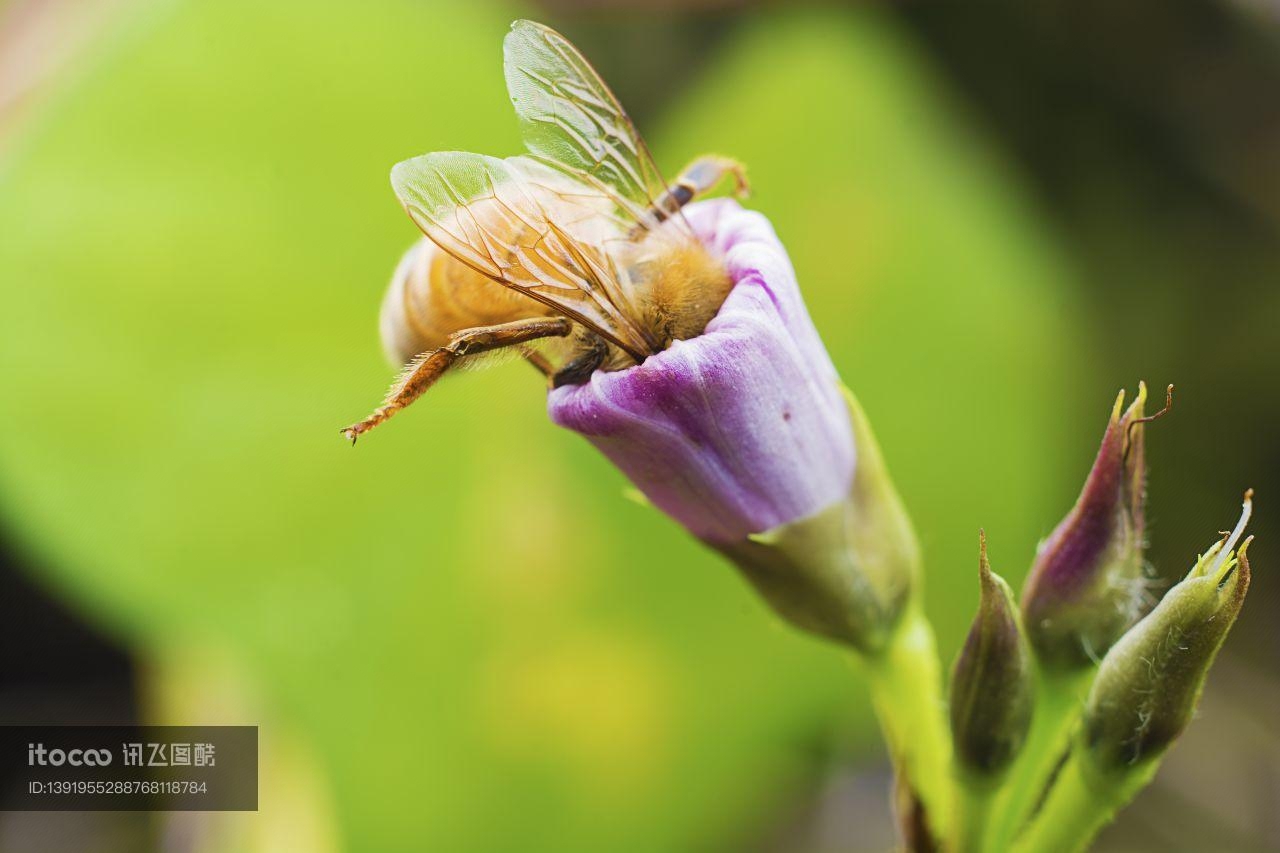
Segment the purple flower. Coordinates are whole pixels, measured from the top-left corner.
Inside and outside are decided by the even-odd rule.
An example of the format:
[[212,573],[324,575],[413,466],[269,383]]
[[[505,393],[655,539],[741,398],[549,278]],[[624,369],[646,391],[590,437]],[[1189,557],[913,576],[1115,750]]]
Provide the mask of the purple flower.
[[553,422],[583,434],[639,487],[651,502],[709,544],[726,545],[813,515],[849,497],[857,458],[849,410],[834,367],[805,308],[790,261],[767,219],[724,198],[688,206],[686,215],[702,242],[724,259],[735,286],[702,336],[680,342],[625,371],[595,373],[587,384],[557,388],[548,399]]

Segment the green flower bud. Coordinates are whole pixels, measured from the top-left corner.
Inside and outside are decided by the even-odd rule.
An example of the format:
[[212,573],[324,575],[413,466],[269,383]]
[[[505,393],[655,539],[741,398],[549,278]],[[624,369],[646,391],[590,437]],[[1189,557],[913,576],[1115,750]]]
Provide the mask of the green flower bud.
[[1208,670],[1240,610],[1250,582],[1250,569],[1246,553],[1250,539],[1243,542],[1237,555],[1233,551],[1251,515],[1251,491],[1245,497],[1242,515],[1234,530],[1201,556],[1184,580],[1171,589],[1153,611],[1132,628],[1106,655],[1089,695],[1084,713],[1082,762],[1085,770],[1100,780],[1130,775],[1153,763],[1183,731],[1194,713]]
[[867,655],[882,651],[919,583],[920,551],[909,519],[892,483],[866,417],[852,394],[845,389],[858,456],[849,496],[815,514],[729,544],[710,543],[729,558],[777,613],[798,628],[848,645]]
[[1033,684],[1030,649],[1023,633],[1014,599],[1006,582],[991,570],[983,533],[980,538],[980,577],[981,593],[978,613],[954,665],[950,691],[950,720],[958,766],[973,777],[994,778],[1003,773],[1017,756],[1027,735],[1033,708]]
[[1092,665],[1151,605],[1145,559],[1145,463],[1143,447],[1143,425],[1169,409],[1147,418],[1142,414],[1148,391],[1141,382],[1135,400],[1123,411],[1124,391],[1117,398],[1097,456],[1076,505],[1039,549],[1022,595],[1023,620],[1031,643],[1042,666],[1051,671],[1076,672]]

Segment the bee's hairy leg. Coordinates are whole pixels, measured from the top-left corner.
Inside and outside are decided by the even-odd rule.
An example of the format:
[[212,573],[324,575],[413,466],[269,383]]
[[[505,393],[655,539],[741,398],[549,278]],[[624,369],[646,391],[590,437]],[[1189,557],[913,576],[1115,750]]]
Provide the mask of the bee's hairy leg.
[[591,374],[603,364],[609,353],[608,346],[600,336],[591,333],[588,339],[589,350],[567,362],[551,379],[552,387],[556,388],[566,385],[574,385],[583,384],[590,378]]
[[[697,158],[686,166],[677,178],[650,206],[648,216],[658,223],[663,222],[697,197],[715,188],[727,174],[735,181],[734,196],[742,199],[750,193],[745,167],[735,160],[717,155],[705,155]],[[631,230],[630,235],[634,240],[652,226],[652,222],[638,224]]]
[[562,337],[571,333],[574,325],[569,319],[558,318],[535,318],[462,330],[451,335],[449,343],[442,347],[419,355],[408,364],[386,396],[382,405],[367,418],[340,431],[354,444],[357,438],[390,418],[393,414],[406,407],[426,391],[459,359],[547,337]]
[[738,161],[718,155],[705,155],[695,159],[683,169],[676,181],[676,188],[684,187],[690,196],[679,203],[682,205],[714,188],[728,175],[734,179],[734,196],[742,199],[749,194],[750,187],[746,175],[745,167]]

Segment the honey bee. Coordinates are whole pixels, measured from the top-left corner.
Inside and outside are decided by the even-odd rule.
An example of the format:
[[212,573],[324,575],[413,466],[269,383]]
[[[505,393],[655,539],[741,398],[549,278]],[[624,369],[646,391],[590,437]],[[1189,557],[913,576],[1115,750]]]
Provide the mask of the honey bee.
[[700,335],[733,286],[724,264],[698,241],[680,209],[731,175],[740,196],[748,190],[743,166],[722,156],[704,156],[694,160],[671,186],[663,180],[642,138],[610,89],[576,48],[558,32],[529,20],[516,21],[504,41],[504,75],[528,154],[502,159],[465,152],[434,152],[395,165],[391,184],[406,211],[426,236],[403,256],[381,307],[380,329],[389,358],[406,365],[381,405],[368,418],[341,430],[352,442],[418,398],[451,368],[499,351],[516,352],[544,373],[552,387],[584,383],[595,370],[619,370],[639,363],[677,341]]

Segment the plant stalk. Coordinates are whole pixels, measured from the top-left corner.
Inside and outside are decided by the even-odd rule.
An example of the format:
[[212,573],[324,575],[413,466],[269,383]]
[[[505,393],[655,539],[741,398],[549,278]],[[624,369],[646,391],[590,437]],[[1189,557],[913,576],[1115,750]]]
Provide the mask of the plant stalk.
[[1003,853],[1010,849],[1019,832],[1034,813],[1063,758],[1070,749],[1071,737],[1082,707],[1082,696],[1096,673],[1096,668],[1091,667],[1083,673],[1062,675],[1040,673],[1034,714],[1030,730],[1019,759],[1009,774],[995,811],[995,822],[988,834],[987,851]]
[[998,780],[977,779],[957,769],[955,773],[955,797],[950,839],[947,849],[948,853],[982,853],[989,833],[993,808],[1001,789]]
[[1086,849],[1095,836],[1136,793],[1149,782],[1159,762],[1154,760],[1145,767],[1111,781],[1087,778],[1078,755],[1073,754],[1064,765],[1054,786],[1043,806],[1013,847],[1014,853],[1077,853]]
[[933,631],[917,603],[908,607],[885,648],[876,655],[861,658],[867,675],[872,700],[901,785],[905,785],[923,807],[928,827],[935,839],[946,838],[951,820],[950,781],[951,742],[945,716],[941,671]]

